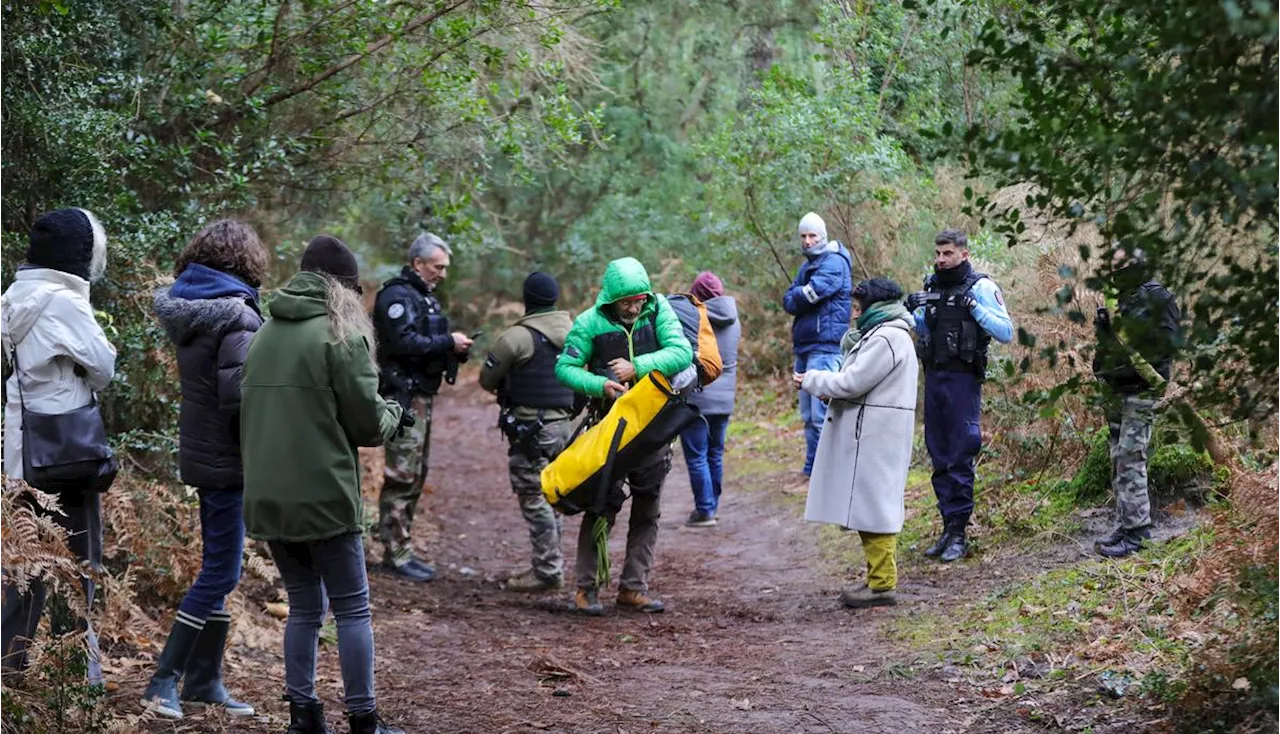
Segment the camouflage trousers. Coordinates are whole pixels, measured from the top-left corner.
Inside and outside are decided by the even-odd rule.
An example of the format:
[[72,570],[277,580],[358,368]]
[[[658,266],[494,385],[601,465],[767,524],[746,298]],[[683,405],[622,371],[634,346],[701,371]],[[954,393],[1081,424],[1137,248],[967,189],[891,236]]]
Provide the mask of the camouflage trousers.
[[425,480],[427,476],[433,396],[417,395],[412,398],[410,408],[416,416],[416,423],[385,444],[385,463],[384,480],[379,499],[379,537],[385,548],[385,560],[399,565],[408,562],[412,556],[412,525]]
[[1148,450],[1155,413],[1155,400],[1133,395],[1120,395],[1108,409],[1109,441],[1113,472],[1112,485],[1116,495],[1117,520],[1120,528],[1144,528],[1151,523],[1147,472]]
[[561,580],[563,572],[564,559],[561,547],[561,517],[549,504],[542,493],[540,475],[542,471],[566,446],[572,430],[571,420],[564,419],[546,423],[539,430],[536,437],[537,453],[530,457],[513,445],[509,453],[509,470],[511,486],[520,504],[522,515],[528,526],[532,550],[531,565],[536,576],[544,581]]

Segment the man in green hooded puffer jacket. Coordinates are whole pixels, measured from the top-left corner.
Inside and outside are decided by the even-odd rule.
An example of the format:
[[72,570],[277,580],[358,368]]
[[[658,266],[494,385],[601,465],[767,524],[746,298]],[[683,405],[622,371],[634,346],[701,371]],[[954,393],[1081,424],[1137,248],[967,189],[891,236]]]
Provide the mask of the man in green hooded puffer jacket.
[[[556,366],[556,377],[576,392],[594,399],[593,412],[599,415],[632,384],[654,370],[670,378],[692,366],[692,348],[685,337],[679,318],[663,296],[653,293],[648,275],[642,263],[630,257],[612,261],[607,267],[595,306],[576,317]],[[647,582],[657,538],[661,488],[672,462],[669,445],[626,475],[631,494],[631,509],[625,559],[617,602],[620,607],[651,613],[665,610],[662,603],[649,595]],[[589,512],[584,515],[578,541],[576,559],[577,592],[574,606],[581,612],[593,615],[603,614],[596,584],[597,558],[592,530],[597,516]],[[605,517],[611,527],[614,523],[618,509],[608,508]]]

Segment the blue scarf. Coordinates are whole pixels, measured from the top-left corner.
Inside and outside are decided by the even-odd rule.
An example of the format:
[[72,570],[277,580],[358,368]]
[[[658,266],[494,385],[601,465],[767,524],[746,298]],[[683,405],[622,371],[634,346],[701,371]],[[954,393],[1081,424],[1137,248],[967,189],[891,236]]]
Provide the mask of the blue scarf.
[[232,275],[197,263],[191,263],[180,274],[170,290],[171,297],[187,300],[215,299],[224,297],[241,296],[256,304],[259,298],[257,289]]

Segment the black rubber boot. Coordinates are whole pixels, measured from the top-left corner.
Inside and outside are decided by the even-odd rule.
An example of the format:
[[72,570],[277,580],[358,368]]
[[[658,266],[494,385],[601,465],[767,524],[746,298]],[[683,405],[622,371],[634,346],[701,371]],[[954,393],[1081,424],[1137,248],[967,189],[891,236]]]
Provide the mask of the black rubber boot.
[[947,563],[953,562],[967,555],[967,542],[966,533],[967,517],[949,523],[949,536],[947,545],[942,551],[939,558],[942,562]]
[[1150,538],[1149,525],[1138,528],[1124,529],[1120,538],[1115,543],[1099,545],[1098,551],[1102,556],[1110,558],[1121,558],[1137,552],[1143,549]]
[[405,734],[402,730],[393,728],[387,724],[376,711],[363,714],[349,714],[350,734]]
[[284,734],[332,734],[325,721],[322,702],[310,703],[297,703],[290,701],[290,725]]
[[205,626],[187,663],[181,697],[182,701],[222,706],[231,716],[253,716],[255,712],[252,706],[231,697],[222,682],[222,664],[231,618],[224,612],[216,612],[206,621]]
[[179,619],[175,621],[162,652],[157,660],[156,669],[144,692],[142,704],[144,708],[161,716],[173,719],[182,719],[183,715],[178,693],[178,681],[182,677],[203,630],[185,621],[185,615],[179,611]]

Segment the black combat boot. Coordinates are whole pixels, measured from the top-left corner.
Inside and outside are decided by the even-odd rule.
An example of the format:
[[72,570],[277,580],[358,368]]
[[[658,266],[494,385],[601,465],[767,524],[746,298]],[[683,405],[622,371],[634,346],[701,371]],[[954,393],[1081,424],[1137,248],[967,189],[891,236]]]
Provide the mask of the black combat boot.
[[967,553],[966,526],[969,518],[959,518],[948,523],[949,531],[949,537],[947,545],[942,551],[938,559],[945,563],[949,563],[964,557]]
[[325,720],[322,702],[298,703],[290,701],[290,725],[284,734],[332,734]]
[[1095,550],[1099,550],[1102,546],[1109,545],[1113,545],[1121,540],[1125,535],[1125,528],[1117,526],[1111,533],[1095,541]]
[[349,714],[350,734],[405,734],[402,730],[393,728],[386,723],[375,710],[364,714]]
[[941,535],[936,542],[927,549],[924,553],[927,557],[938,557],[946,548],[950,544],[951,538],[951,525],[944,520],[944,529]]
[[1110,558],[1121,558],[1137,552],[1145,547],[1145,542],[1150,539],[1150,533],[1149,526],[1136,528],[1122,529],[1121,536],[1115,542],[1107,544],[1100,544],[1097,549],[1100,555]]

